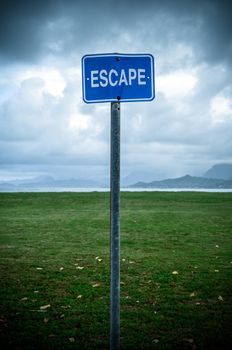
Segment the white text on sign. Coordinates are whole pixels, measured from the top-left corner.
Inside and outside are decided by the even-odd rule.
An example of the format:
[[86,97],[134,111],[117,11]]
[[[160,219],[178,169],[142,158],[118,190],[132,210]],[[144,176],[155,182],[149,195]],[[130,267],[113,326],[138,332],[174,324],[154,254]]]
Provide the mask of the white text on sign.
[[111,69],[108,73],[106,69],[99,70],[92,70],[90,74],[91,83],[91,87],[94,88],[102,87],[106,87],[109,85],[113,87],[117,86],[121,86],[123,84],[128,86],[133,84],[133,82],[137,83],[139,85],[146,85],[146,82],[145,69],[140,68],[136,69],[132,68],[129,68],[127,72],[125,69],[121,69],[121,71],[118,71],[114,69]]

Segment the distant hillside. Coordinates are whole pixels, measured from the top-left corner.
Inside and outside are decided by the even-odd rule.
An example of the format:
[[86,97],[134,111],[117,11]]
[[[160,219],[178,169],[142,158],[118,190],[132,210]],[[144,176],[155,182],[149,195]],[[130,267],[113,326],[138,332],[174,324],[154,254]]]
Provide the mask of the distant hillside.
[[210,179],[202,177],[193,177],[189,175],[185,175],[185,176],[179,178],[162,180],[163,181],[155,181],[148,183],[143,182],[139,182],[129,187],[140,188],[191,188],[197,188],[212,189],[219,188],[224,189],[228,189],[232,188],[232,180],[212,179]]
[[49,188],[93,188],[102,187],[104,186],[96,181],[79,179],[59,180],[55,180],[53,177],[49,176],[41,176],[36,178],[19,180],[7,181],[9,182],[5,181],[0,182],[0,191],[18,191],[38,189]]
[[213,166],[203,175],[203,176],[207,178],[220,179],[222,179],[227,180],[232,179],[232,164],[217,164]]

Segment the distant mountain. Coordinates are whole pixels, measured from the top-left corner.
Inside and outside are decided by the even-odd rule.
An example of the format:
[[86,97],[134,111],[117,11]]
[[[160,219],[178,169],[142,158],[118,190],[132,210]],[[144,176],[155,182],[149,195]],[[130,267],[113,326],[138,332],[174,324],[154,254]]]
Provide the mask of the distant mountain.
[[154,170],[148,169],[150,170],[140,171],[134,171],[130,173],[126,176],[121,176],[121,185],[126,187],[133,183],[135,183],[141,180],[145,182],[149,182],[160,179],[160,178],[164,178],[164,173],[161,172],[156,169]]
[[[149,173],[149,176],[144,176],[144,174],[140,173],[141,177],[145,179],[145,181],[138,181],[138,177],[139,173],[133,174],[123,179],[122,180],[122,187],[135,188],[156,188],[171,189],[175,188],[204,189],[232,189],[232,164],[217,164],[211,168],[201,177],[187,175],[177,178],[173,178],[157,181],[150,181],[151,173]],[[0,181],[0,192],[34,191],[43,190],[51,190],[57,188],[63,189],[80,188],[107,188],[109,187],[97,181],[91,180],[79,179],[57,180],[51,176],[45,175],[40,176],[29,179],[18,179],[10,181]],[[132,185],[128,185],[128,183],[135,183]]]
[[17,191],[38,189],[49,188],[94,188],[103,187],[105,186],[96,181],[90,180],[77,179],[61,180],[57,180],[50,176],[41,176],[30,179],[17,180],[7,181],[0,181],[0,191]]
[[202,177],[194,177],[189,175],[185,175],[185,176],[177,178],[158,181],[153,181],[149,183],[143,182],[138,182],[135,184],[128,187],[137,188],[166,188],[164,189],[171,188],[197,188],[212,189],[219,188],[224,189],[222,188],[228,189],[232,188],[232,180],[212,179],[210,179]]
[[227,180],[232,179],[232,164],[217,164],[213,166],[203,175],[203,176],[207,178],[222,179]]
[[20,185],[39,184],[44,183],[49,184],[54,182],[55,181],[53,177],[47,175],[43,175],[41,176],[40,176],[28,179],[18,179],[7,182],[9,183],[17,186]]

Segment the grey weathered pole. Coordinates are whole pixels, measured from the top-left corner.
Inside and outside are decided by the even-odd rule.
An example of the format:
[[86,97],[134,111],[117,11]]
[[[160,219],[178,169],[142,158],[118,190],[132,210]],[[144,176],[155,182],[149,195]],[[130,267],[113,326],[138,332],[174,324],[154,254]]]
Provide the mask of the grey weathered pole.
[[110,173],[111,202],[111,273],[110,310],[110,350],[119,350],[120,346],[120,102],[111,102],[111,150]]

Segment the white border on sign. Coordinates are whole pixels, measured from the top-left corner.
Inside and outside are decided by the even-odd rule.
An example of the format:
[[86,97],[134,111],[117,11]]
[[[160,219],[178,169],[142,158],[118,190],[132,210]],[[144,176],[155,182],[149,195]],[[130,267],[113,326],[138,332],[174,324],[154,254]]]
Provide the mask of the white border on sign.
[[[110,54],[89,54],[82,57],[82,84],[83,98],[84,102],[89,103],[113,102],[130,102],[134,101],[138,102],[147,101],[151,101],[155,98],[154,83],[154,56],[151,54],[122,54],[116,53]],[[151,66],[151,73],[152,77],[151,82],[151,97],[146,98],[130,99],[122,99],[118,100],[117,98],[115,99],[92,100],[87,100],[86,98],[85,73],[85,66],[84,62],[86,58],[93,57],[91,58],[100,57],[116,57],[114,56],[121,57],[126,57],[130,56],[135,57],[148,57],[150,58]]]

